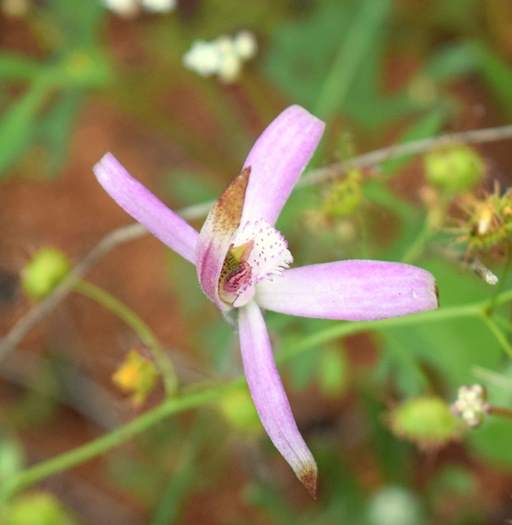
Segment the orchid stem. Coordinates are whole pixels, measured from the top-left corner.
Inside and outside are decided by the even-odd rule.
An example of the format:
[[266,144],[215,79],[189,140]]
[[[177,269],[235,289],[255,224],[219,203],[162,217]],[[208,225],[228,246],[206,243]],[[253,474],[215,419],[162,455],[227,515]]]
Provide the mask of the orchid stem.
[[131,309],[125,304],[105,290],[89,282],[82,280],[75,284],[74,291],[79,293],[97,303],[115,315],[131,328],[137,335],[143,344],[148,347],[155,361],[162,376],[167,396],[173,395],[176,391],[178,382],[173,364],[162,348],[157,338],[147,324]]
[[[245,383],[244,378],[240,377],[234,380],[212,387],[190,389],[178,396],[165,400],[157,407],[148,411],[119,428],[88,443],[28,468],[13,477],[0,488],[0,502],[4,501],[15,493],[51,476],[85,462],[116,447],[171,415],[212,403],[234,389],[242,387]],[[277,362],[283,363],[307,351],[340,337],[364,331],[408,326],[433,322],[439,322],[457,318],[473,318],[488,319],[485,314],[490,304],[490,300],[486,300],[470,304],[448,307],[404,317],[392,318],[376,321],[363,321],[339,324],[305,338],[298,344],[287,346],[277,355]],[[512,301],[512,289],[500,294],[495,300],[496,307]]]

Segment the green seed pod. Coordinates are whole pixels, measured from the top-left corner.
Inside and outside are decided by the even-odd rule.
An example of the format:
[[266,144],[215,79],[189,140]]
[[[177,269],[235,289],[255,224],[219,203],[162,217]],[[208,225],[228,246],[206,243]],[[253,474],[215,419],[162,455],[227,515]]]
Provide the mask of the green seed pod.
[[14,500],[7,508],[7,525],[26,525],[30,524],[53,525],[78,525],[78,522],[69,514],[55,497],[50,494],[42,492],[37,492],[24,495]]
[[394,408],[389,415],[389,425],[392,431],[398,436],[413,442],[422,449],[433,449],[438,448],[459,437],[462,431],[462,424],[455,416],[446,402],[439,398],[431,396],[426,396],[408,400]]
[[247,389],[237,389],[230,392],[223,396],[218,406],[222,414],[230,425],[235,429],[246,434],[259,434],[262,429],[257,413]]
[[450,194],[459,194],[469,191],[477,185],[482,179],[485,173],[485,165],[479,154],[474,150],[464,145],[460,145],[447,148],[438,149],[427,154],[424,158],[424,167],[427,180],[433,185]]
[[48,296],[70,271],[71,264],[65,254],[58,250],[53,248],[42,248],[37,252],[23,269],[21,273],[21,281],[24,290],[29,297],[34,300],[40,300]]

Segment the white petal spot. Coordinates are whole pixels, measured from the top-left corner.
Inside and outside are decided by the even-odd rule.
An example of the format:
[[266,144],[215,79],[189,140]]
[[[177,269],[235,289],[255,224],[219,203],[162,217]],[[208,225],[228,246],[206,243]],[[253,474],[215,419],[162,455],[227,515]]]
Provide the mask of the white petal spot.
[[264,220],[259,219],[255,221],[249,221],[240,227],[235,236],[234,245],[237,246],[252,240],[254,244],[247,261],[252,268],[254,285],[262,280],[271,278],[278,275],[289,266],[293,262],[293,258],[287,246],[287,242],[280,232],[274,228]]

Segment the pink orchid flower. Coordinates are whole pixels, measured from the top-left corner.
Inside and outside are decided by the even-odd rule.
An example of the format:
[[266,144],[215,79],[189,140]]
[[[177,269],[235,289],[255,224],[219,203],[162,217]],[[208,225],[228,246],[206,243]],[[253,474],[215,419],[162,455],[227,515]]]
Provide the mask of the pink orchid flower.
[[232,310],[237,313],[243,367],[252,398],[264,428],[273,443],[311,494],[316,493],[317,465],[298,429],[276,366],[262,310],[271,310],[297,316],[341,320],[372,320],[404,315],[436,308],[438,304],[433,276],[425,270],[406,264],[364,260],[351,260],[312,265],[288,269],[293,260],[286,241],[274,225],[293,188],[318,145],[324,129],[324,123],[299,106],[291,106],[282,112],[264,131],[251,150],[240,175],[231,183],[214,205],[199,233],[133,178],[111,154],[106,154],[94,168],[95,175],[102,186],[125,211],[173,250],[196,266],[199,282],[204,293],[224,314]]

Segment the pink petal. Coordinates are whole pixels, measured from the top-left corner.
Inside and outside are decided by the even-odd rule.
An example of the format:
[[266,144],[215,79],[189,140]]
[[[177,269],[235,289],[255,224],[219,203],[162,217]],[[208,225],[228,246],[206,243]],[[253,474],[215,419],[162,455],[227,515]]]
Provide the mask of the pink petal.
[[235,233],[240,223],[241,214],[250,171],[245,168],[239,176],[235,178],[219,198],[210,211],[200,231],[197,249],[197,274],[203,292],[223,311],[231,308],[220,299],[218,287],[224,261]]
[[312,455],[299,432],[278,372],[275,364],[271,345],[265,323],[261,311],[254,301],[239,309],[239,325],[241,349],[244,371],[254,404],[264,427],[272,442],[289,464],[299,479],[314,498],[316,490],[317,470],[315,461]]
[[287,270],[272,281],[261,282],[257,287],[256,299],[259,305],[266,309],[298,316],[342,320],[372,320],[405,315],[413,313],[437,308],[438,304],[434,277],[427,271],[407,264],[362,260],[350,260],[339,262],[313,265]]
[[251,168],[251,175],[246,195],[241,223],[261,218],[273,225],[277,219],[292,190],[313,154],[319,142],[324,130],[325,124],[303,108],[295,105],[287,108],[266,128],[254,145],[244,165]]
[[179,216],[172,211],[139,182],[133,178],[111,153],[107,153],[93,168],[96,177],[105,190],[117,203],[123,209],[150,232],[173,250],[186,259],[195,264],[196,258],[196,247],[198,239],[198,232]]

